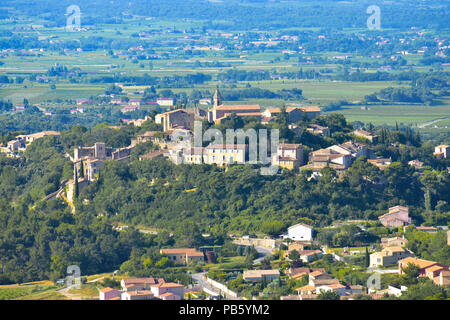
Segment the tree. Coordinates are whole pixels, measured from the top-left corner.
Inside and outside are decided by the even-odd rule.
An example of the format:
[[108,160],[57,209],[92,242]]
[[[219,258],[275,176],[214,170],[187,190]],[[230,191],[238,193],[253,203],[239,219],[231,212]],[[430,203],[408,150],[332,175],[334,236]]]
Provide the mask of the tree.
[[298,251],[297,250],[294,250],[290,251],[289,255],[289,259],[294,262],[298,261],[300,259],[300,255]]
[[408,263],[408,264],[403,270],[402,282],[406,285],[416,284],[418,282],[417,277],[419,276],[420,272],[420,267],[412,263]]
[[82,160],[80,163],[80,178],[84,178],[84,164]]
[[365,266],[367,269],[370,265],[370,257],[369,252],[367,246],[365,249]]
[[329,291],[325,291],[321,290],[320,294],[317,296],[317,300],[340,300],[340,297],[338,293],[334,291],[330,290]]
[[74,177],[74,193],[73,198],[76,199],[78,198],[79,194],[79,187],[77,171],[75,168]]

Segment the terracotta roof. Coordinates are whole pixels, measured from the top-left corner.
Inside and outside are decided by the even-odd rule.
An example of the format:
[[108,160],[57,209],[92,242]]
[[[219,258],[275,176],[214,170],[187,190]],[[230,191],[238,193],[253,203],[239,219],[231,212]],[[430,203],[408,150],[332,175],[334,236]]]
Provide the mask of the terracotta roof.
[[153,292],[149,290],[143,290],[139,291],[127,291],[127,293],[131,296],[143,296],[147,295],[150,296],[154,296]]
[[387,247],[382,250],[382,251],[399,252],[403,252],[407,251],[403,248],[399,246],[393,246],[391,247]]
[[171,114],[179,112],[187,113],[185,110],[181,109],[177,109],[173,110],[163,113],[163,115],[166,114]]
[[321,111],[320,107],[316,106],[308,106],[306,107],[299,107],[303,110],[301,111],[308,112],[319,112]]
[[147,277],[149,278],[127,278],[123,279],[125,286],[136,284],[155,284],[161,282],[161,280],[164,282],[164,279],[156,279],[151,277]]
[[305,294],[303,295],[304,294],[300,295],[302,301],[303,300],[312,300],[317,299],[317,296],[319,295],[315,294]]
[[298,226],[302,226],[306,227],[310,229],[313,229],[313,227],[303,223],[298,223],[294,225],[289,227],[288,229],[290,229]]
[[425,231],[437,231],[437,228],[436,227],[428,226],[419,226],[421,227],[416,227],[417,230],[422,231],[422,230]]
[[259,112],[236,112],[238,113],[232,112],[228,113],[227,111],[226,114],[227,115],[231,115],[233,113],[237,114],[235,115],[240,116],[261,116],[261,113]]
[[120,291],[112,288],[106,287],[108,288],[104,288],[100,290],[102,293],[107,293],[113,291]]
[[425,270],[428,272],[434,272],[436,271],[445,269],[444,267],[436,265],[429,267]]
[[203,256],[203,252],[200,252],[195,249],[191,248],[179,248],[177,249],[162,249],[160,250],[161,254],[180,254],[190,256]]
[[162,283],[154,286],[156,286],[162,288],[174,288],[185,287],[181,284],[180,284],[172,282],[167,282],[169,283]]
[[279,270],[248,270],[244,271],[244,277],[261,277],[267,275],[278,275],[280,274]]
[[317,289],[313,286],[309,285],[305,285],[305,286],[295,289],[295,291],[300,292],[305,292],[314,291]]
[[174,294],[170,292],[166,292],[166,293],[159,295],[159,297],[163,297],[163,298],[171,296],[174,296]]
[[407,265],[409,263],[415,264],[416,265],[423,269],[430,267],[436,264],[437,264],[437,262],[420,259],[411,257],[407,257],[407,258],[400,260],[399,263]]
[[339,283],[332,283],[334,284],[326,285],[329,287],[333,289],[336,289],[345,288],[345,286]]
[[325,272],[319,271],[315,271],[311,273],[310,272],[310,276],[315,277],[320,275],[325,274]]
[[301,256],[309,256],[317,254],[324,253],[320,250],[303,250],[299,251],[299,253]]
[[190,253],[195,252],[197,252],[198,251],[194,248],[169,248],[167,249],[161,249],[160,251],[165,254],[182,254],[190,252]]
[[141,156],[142,159],[152,159],[158,156],[160,156],[164,154],[166,152],[163,150],[159,150],[157,151],[151,152]]
[[261,108],[260,105],[221,105],[215,108],[217,110],[251,110],[260,111]]

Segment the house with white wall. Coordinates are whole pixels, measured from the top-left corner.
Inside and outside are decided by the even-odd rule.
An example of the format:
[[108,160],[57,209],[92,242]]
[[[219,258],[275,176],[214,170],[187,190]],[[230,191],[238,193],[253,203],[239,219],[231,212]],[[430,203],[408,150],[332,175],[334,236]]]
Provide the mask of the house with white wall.
[[295,241],[311,241],[313,238],[313,227],[310,226],[302,223],[298,223],[298,224],[292,226],[288,228],[287,233],[287,235],[284,235],[283,238],[288,238]]

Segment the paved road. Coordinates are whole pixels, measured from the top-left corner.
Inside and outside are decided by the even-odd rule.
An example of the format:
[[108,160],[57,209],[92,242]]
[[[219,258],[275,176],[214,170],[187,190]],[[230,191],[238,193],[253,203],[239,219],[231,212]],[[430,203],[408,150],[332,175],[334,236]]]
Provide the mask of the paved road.
[[197,273],[195,274],[191,274],[191,276],[194,280],[198,282],[199,286],[206,292],[211,295],[216,296],[216,297],[220,295],[224,296],[228,300],[241,300],[241,298],[238,298],[230,296],[225,293],[221,292],[221,290],[210,285],[204,278],[205,273]]
[[209,294],[216,293],[213,295],[217,296],[221,295],[220,294],[219,290],[213,287],[208,283],[206,281],[203,276],[207,274],[205,273],[194,273],[196,274],[191,274],[192,279],[194,279],[199,285],[202,289],[206,289]]
[[439,122],[443,120],[448,119],[448,117],[444,117],[446,118],[442,118],[438,119],[428,122],[418,125],[418,128],[424,128],[435,123]]
[[398,269],[387,269],[373,268],[369,268],[365,271],[369,273],[370,273],[374,272],[383,274],[386,273],[397,273],[399,272]]
[[258,264],[266,257],[271,255],[273,250],[274,249],[266,248],[268,247],[255,246],[256,251],[259,253],[259,257],[258,258],[253,260],[253,264]]

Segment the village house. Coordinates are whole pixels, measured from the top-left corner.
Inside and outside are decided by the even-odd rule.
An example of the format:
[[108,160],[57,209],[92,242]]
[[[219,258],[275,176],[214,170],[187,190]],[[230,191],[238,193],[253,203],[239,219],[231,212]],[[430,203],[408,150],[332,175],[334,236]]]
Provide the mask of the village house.
[[99,300],[120,300],[122,292],[119,290],[118,290],[111,288],[104,288],[99,290]]
[[383,170],[392,163],[392,159],[390,158],[377,158],[375,159],[368,159],[367,162],[372,164],[373,165],[377,167],[381,170]]
[[205,148],[199,147],[195,147],[188,149],[191,151],[183,154],[183,162],[189,164],[200,164],[204,163],[204,152]]
[[332,277],[327,277],[321,276],[323,277],[315,279],[311,277],[309,279],[309,285],[313,286],[317,288],[323,285],[339,284],[340,283],[339,280],[331,276]]
[[151,292],[157,297],[163,300],[183,300],[184,296],[184,286],[181,284],[171,282],[169,283],[162,283],[156,284],[151,286]]
[[327,148],[325,149],[321,149],[311,152],[309,156],[309,164],[302,167],[304,169],[310,169],[316,172],[318,172],[325,167],[329,167],[334,169],[340,171],[347,169],[351,165],[352,161],[352,157],[349,155],[342,154],[336,151]]
[[133,106],[129,105],[124,107],[119,110],[123,113],[133,112],[136,111],[140,110],[140,106]]
[[129,105],[131,106],[135,106],[139,107],[143,104],[142,103],[141,99],[130,99],[128,102]]
[[79,105],[88,105],[92,104],[92,101],[89,99],[76,99],[76,104]]
[[122,291],[134,291],[151,290],[151,286],[157,284],[165,283],[164,279],[160,278],[159,279],[151,277],[147,277],[149,278],[126,278],[121,280],[121,283]]
[[288,243],[288,251],[296,250],[299,251],[304,250],[306,246],[310,244],[310,242],[306,241],[293,241]]
[[148,131],[138,136],[137,137],[137,143],[145,143],[147,142],[158,143],[163,139],[159,133],[158,131]]
[[311,241],[313,238],[313,227],[303,223],[298,223],[298,224],[291,226],[287,229],[287,234],[282,236],[283,239],[290,239],[296,241]]
[[306,275],[307,275],[311,272],[309,267],[298,267],[296,268],[290,268],[286,270],[285,269],[285,274],[289,276],[291,278],[297,280],[301,278]]
[[207,164],[215,164],[221,166],[232,164],[244,164],[246,159],[246,154],[247,146],[244,144],[209,144],[204,150],[204,162]]
[[70,110],[70,114],[83,114],[84,112],[84,108],[80,107],[76,107],[78,108],[72,109]]
[[308,263],[316,260],[321,258],[323,256],[323,252],[320,250],[303,250],[299,251],[300,258],[303,262]]
[[[300,107],[288,107],[285,109],[287,114],[288,122],[293,123],[297,122],[306,118],[306,119],[311,120],[320,116],[321,109],[316,106],[302,106]],[[281,113],[281,108],[268,108],[262,112],[262,117],[269,119],[269,121],[276,117],[279,117]]]
[[245,270],[243,273],[243,278],[245,281],[254,282],[259,282],[263,280],[264,279],[269,281],[277,279],[279,279],[280,275],[280,274],[279,270]]
[[439,275],[433,278],[433,281],[437,284],[441,286],[447,287],[450,286],[450,271],[448,270],[442,270],[439,274]]
[[155,116],[155,122],[161,124],[162,124],[164,132],[177,129],[182,129],[193,130],[194,126],[194,114],[188,112],[184,109],[177,109],[175,110],[169,111]]
[[204,261],[204,256],[203,252],[200,252],[193,248],[178,248],[176,249],[162,249],[160,250],[160,254],[167,256],[171,261],[177,262],[177,263],[186,265],[191,263],[194,262],[200,262]]
[[316,135],[324,137],[329,137],[330,135],[330,131],[328,127],[322,126],[315,124],[310,124],[306,130],[310,133]]
[[426,260],[412,257],[409,257],[398,261],[399,270],[399,274],[403,274],[403,269],[407,267],[409,263],[417,265],[420,269],[420,272],[419,277],[425,277],[426,275],[427,269],[434,266],[438,266],[447,269],[449,268],[446,266],[433,261]]
[[436,233],[438,230],[438,228],[431,226],[419,226],[415,228],[417,229],[415,230],[423,231],[421,232]]
[[399,268],[399,274],[403,274],[403,269],[407,267],[409,263],[416,265],[420,268],[420,272],[419,277],[427,277],[433,281],[438,285],[443,286],[450,286],[450,269],[448,266],[432,261],[422,259],[414,258],[409,257],[401,260],[398,262]]
[[316,288],[313,286],[309,285],[305,285],[305,286],[298,288],[295,289],[299,295],[309,295],[316,294]]
[[156,299],[167,300],[182,300],[184,297],[184,286],[180,284],[171,282],[167,283],[163,278],[158,279],[150,277],[148,278],[130,278],[122,279],[121,283],[122,291],[110,288],[104,288],[99,291],[99,300],[152,300]]
[[169,156],[168,151],[164,150],[158,150],[156,151],[150,152],[146,154],[139,157],[139,160],[150,160],[159,157],[164,157],[169,158]]
[[354,160],[364,156],[369,158],[372,157],[372,152],[363,144],[357,142],[349,141],[339,145],[334,145],[324,149],[321,149],[311,152],[309,156],[309,164],[300,168],[310,169],[318,173],[322,168],[327,167],[333,168],[339,172],[345,170],[350,167]]
[[435,147],[435,150],[433,154],[435,156],[438,158],[447,158],[447,157],[450,153],[450,145],[439,145]]
[[40,139],[47,136],[59,136],[60,134],[59,132],[53,131],[42,131],[44,132],[40,132],[26,135],[18,135],[15,139],[8,142],[6,146],[0,150],[7,153],[11,152],[12,153],[19,151],[25,151],[27,146],[36,140]]
[[413,166],[417,172],[423,172],[424,170],[424,162],[420,161],[416,159],[408,162],[409,167],[410,166]]
[[383,251],[372,253],[370,256],[370,267],[375,267],[388,265],[397,264],[398,261],[407,257],[412,257],[413,253],[410,250],[399,247],[391,246],[393,247],[386,247],[381,250]]
[[153,300],[155,297],[152,291],[148,290],[141,290],[139,291],[129,291],[123,292],[121,296],[121,300]]
[[159,106],[166,107],[173,107],[174,105],[174,99],[172,98],[157,98],[157,101],[156,101]]
[[316,270],[310,273],[309,274],[309,278],[313,284],[314,280],[331,280],[335,278],[330,274],[326,273],[326,271],[324,270]]
[[144,119],[132,119],[127,121],[128,126],[129,125],[132,125],[136,127],[141,127],[146,121],[151,120],[151,117],[149,116],[145,116]]
[[346,286],[343,285],[339,283],[332,283],[334,284],[330,284],[320,285],[316,287],[316,294],[319,294],[323,292],[333,291],[337,293],[338,293],[339,296],[345,296],[347,295],[346,290]]
[[316,268],[302,267],[298,267],[296,268],[290,268],[285,271],[286,275],[287,275],[291,278],[296,280],[301,278],[305,275],[308,275],[314,272],[317,272],[326,273],[325,269],[323,268]]
[[276,156],[273,156],[272,165],[277,165],[283,168],[296,171],[298,170],[299,166],[303,164],[303,146],[300,144],[280,144],[278,147]]
[[389,212],[383,215],[378,218],[383,225],[387,227],[396,227],[405,226],[411,224],[411,218],[409,218],[408,212],[408,208],[403,206],[397,206],[389,208]]
[[408,240],[406,238],[402,237],[393,237],[391,238],[381,238],[381,246],[384,247],[392,247],[390,246],[405,247],[408,242]]
[[378,137],[378,135],[375,135],[369,132],[362,129],[358,129],[352,132],[355,136],[363,138],[368,140],[372,143],[376,142]]
[[357,159],[364,156],[369,158],[371,153],[368,147],[365,145],[361,143],[352,141],[349,141],[339,145],[334,145],[328,148],[339,153],[346,155],[350,155],[353,159]]
[[27,143],[25,144],[29,144],[36,140],[40,139],[47,136],[59,136],[60,134],[59,132],[53,131],[44,131],[36,133],[25,135],[18,135],[16,138],[16,139],[23,140]]

